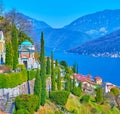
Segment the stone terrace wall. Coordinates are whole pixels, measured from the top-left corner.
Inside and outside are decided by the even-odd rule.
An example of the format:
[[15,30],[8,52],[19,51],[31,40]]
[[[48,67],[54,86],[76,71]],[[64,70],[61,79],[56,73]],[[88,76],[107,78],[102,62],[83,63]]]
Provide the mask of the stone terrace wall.
[[29,82],[24,82],[24,83],[13,88],[4,88],[0,89],[0,110],[4,111],[6,102],[12,99],[12,98],[16,98],[15,97],[20,95],[23,94],[28,94],[28,92],[29,90],[31,95],[32,94],[34,93],[34,83],[35,79],[32,79],[34,80],[30,80]]

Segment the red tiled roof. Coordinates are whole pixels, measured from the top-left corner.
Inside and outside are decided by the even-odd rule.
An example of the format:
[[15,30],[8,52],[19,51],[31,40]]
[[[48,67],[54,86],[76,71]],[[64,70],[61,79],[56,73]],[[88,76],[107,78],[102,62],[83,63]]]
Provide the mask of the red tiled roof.
[[96,76],[95,79],[103,79],[99,76]]
[[92,79],[89,74],[89,76],[87,75],[88,76],[84,76],[80,74],[76,74],[74,75],[77,80],[81,82],[86,82],[84,81],[91,83],[92,84],[96,84]]

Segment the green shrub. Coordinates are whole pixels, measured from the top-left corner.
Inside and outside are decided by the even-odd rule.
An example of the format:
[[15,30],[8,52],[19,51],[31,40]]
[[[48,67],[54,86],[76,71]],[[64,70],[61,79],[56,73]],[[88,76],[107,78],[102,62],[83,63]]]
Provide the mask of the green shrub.
[[27,74],[26,70],[24,70],[20,72],[16,72],[4,74],[0,74],[0,88],[12,88],[23,83],[23,82],[27,81]]
[[23,109],[20,109],[18,110],[13,114],[30,114],[27,110]]
[[55,111],[55,114],[63,114],[63,112],[61,111]]
[[25,70],[26,69],[24,64],[19,64],[18,63],[17,68],[21,68],[21,70]]
[[82,98],[80,100],[81,103],[88,103],[90,99],[90,96],[89,95],[86,95],[82,96]]
[[31,80],[36,77],[37,70],[30,70],[29,73],[29,80]]
[[74,87],[74,89],[72,91],[73,94],[80,97],[81,95],[81,88],[79,87]]
[[37,72],[38,71],[34,70],[29,71],[29,78],[26,70],[22,70],[21,72],[15,72],[4,74],[0,74],[0,88],[12,88],[23,83],[24,82],[26,82],[28,80],[33,80],[31,79],[35,78]]
[[[15,104],[16,108],[17,111],[23,109],[28,111],[26,112],[30,112],[28,113],[33,114],[35,110],[36,111],[38,109],[39,101],[38,102],[38,97],[34,95],[21,95],[17,97],[16,98],[16,106]],[[21,113],[20,112],[20,114],[21,114]]]
[[65,105],[69,96],[70,92],[66,91],[54,91],[50,92],[50,99],[56,103],[56,104],[61,105]]

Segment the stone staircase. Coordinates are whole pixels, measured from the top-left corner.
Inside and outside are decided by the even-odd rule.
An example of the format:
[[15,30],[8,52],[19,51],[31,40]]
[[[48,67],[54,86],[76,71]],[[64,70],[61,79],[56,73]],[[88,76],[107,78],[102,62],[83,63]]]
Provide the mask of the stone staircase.
[[15,102],[9,101],[8,100],[5,110],[5,112],[9,114],[12,114],[14,110],[15,106]]

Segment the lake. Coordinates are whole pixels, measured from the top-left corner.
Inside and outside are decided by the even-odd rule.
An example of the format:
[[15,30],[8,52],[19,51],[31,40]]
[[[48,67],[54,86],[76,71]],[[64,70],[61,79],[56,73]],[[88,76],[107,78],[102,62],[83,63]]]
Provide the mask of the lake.
[[[116,85],[120,86],[120,58],[115,58],[99,57],[86,56],[75,54],[66,53],[62,51],[55,51],[54,54],[54,58],[57,59],[59,60],[57,61],[65,60],[68,64],[69,65],[71,66],[72,65],[76,62],[78,64],[79,72],[79,73],[84,75],[89,74],[93,75],[91,76],[93,77],[98,76],[102,77],[104,82],[110,82]],[[51,51],[47,51],[46,55],[49,56],[50,56]]]

